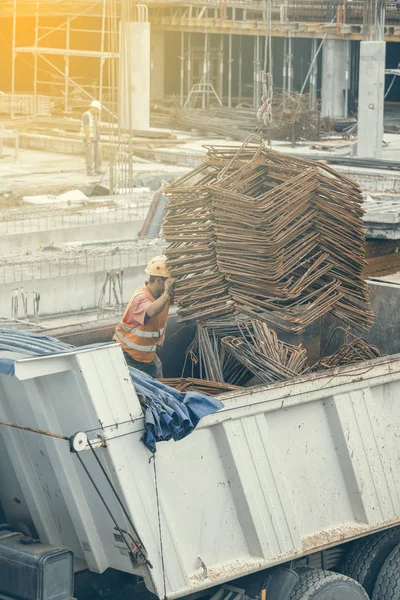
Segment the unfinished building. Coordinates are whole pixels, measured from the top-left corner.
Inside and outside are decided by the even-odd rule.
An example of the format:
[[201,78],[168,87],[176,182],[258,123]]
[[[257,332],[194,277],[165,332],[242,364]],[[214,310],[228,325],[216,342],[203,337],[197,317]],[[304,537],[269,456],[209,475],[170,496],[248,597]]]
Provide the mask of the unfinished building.
[[[181,107],[193,98],[193,94],[200,95],[203,104],[213,101],[229,107],[240,102],[249,102],[255,106],[260,105],[262,93],[262,72],[270,69],[275,90],[286,92],[309,92],[310,107],[314,108],[321,99],[321,117],[342,118],[355,111],[359,88],[360,41],[370,39],[386,41],[386,59],[380,68],[389,71],[399,68],[400,12],[397,2],[391,1],[382,4],[360,0],[287,0],[283,3],[275,1],[199,0],[150,0],[145,5],[113,0],[69,2],[58,3],[41,0],[32,3],[8,0],[0,8],[2,28],[0,50],[4,67],[0,75],[0,90],[32,93],[36,98],[34,110],[38,113],[46,112],[46,96],[54,100],[59,110],[67,114],[87,97],[103,100],[110,110],[116,109],[117,97],[116,88],[120,87],[120,119],[126,123],[129,104],[132,108],[133,126],[145,129],[149,124],[149,100],[157,101],[173,95]],[[399,96],[399,83],[397,79],[387,92],[386,102],[394,102]],[[377,34],[367,31],[377,15],[383,22]],[[19,111],[16,100],[12,110]]]

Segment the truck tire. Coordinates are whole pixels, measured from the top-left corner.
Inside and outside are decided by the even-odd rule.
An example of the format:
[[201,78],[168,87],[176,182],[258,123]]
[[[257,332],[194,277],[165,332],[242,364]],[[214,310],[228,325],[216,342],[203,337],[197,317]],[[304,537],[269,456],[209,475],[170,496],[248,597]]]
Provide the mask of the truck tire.
[[369,600],[368,595],[359,583],[352,579],[344,575],[338,573],[316,569],[300,569],[296,571],[299,575],[299,579],[288,600]]
[[387,558],[377,578],[372,598],[372,600],[400,600],[400,545],[399,543]]
[[392,529],[374,534],[365,539],[361,539],[354,543],[344,562],[343,573],[359,582],[364,588],[370,597],[372,596],[376,580],[385,561],[394,548],[400,543],[400,527],[394,527]]

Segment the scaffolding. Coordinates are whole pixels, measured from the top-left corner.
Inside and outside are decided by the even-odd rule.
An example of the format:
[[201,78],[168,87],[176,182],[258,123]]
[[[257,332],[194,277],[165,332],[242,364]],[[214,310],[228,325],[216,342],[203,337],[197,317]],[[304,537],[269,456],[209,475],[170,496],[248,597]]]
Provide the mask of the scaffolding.
[[[39,102],[43,95],[38,93],[40,86],[57,87],[56,99],[63,98],[63,111],[66,115],[71,112],[74,94],[78,94],[88,100],[97,99],[105,105],[105,110],[115,115],[116,107],[109,101],[113,94],[109,79],[105,85],[105,64],[118,60],[118,23],[113,17],[115,0],[103,0],[99,2],[82,2],[78,5],[74,2],[63,1],[64,15],[57,13],[57,18],[63,21],[56,26],[48,25],[49,15],[46,2],[35,0],[34,11],[34,36],[33,45],[21,46],[17,45],[19,20],[18,4],[17,0],[13,0],[12,57],[11,117],[14,118],[18,111],[16,88],[18,83],[17,58],[23,55],[33,56],[33,92],[30,103],[33,118],[41,114]],[[98,85],[81,82],[71,71],[71,57],[78,57],[82,59],[97,59],[97,68],[93,71]],[[72,46],[72,39],[93,34],[96,38],[96,48],[90,50]],[[79,20],[93,18],[99,20],[99,28],[79,26]],[[61,56],[64,60],[64,68],[60,68],[55,59]],[[58,43],[61,35],[65,43]],[[54,34],[57,34],[56,45],[54,41]],[[44,72],[44,79],[40,78]]]
[[[147,7],[140,4],[132,4],[130,0],[89,0],[53,2],[50,6],[48,0],[33,0],[29,14],[34,20],[32,45],[19,46],[19,25],[25,11],[19,12],[19,0],[13,0],[12,49],[12,87],[10,101],[11,119],[21,112],[21,101],[16,91],[18,84],[17,61],[25,55],[33,57],[32,93],[26,94],[24,106],[29,108],[22,112],[35,118],[43,114],[44,89],[55,87],[55,93],[48,95],[57,101],[61,101],[64,114],[70,114],[74,107],[79,108],[93,100],[99,100],[110,124],[108,138],[110,153],[109,178],[110,182],[110,193],[114,195],[129,193],[133,187],[133,150],[131,146],[132,126],[130,122],[121,129],[119,86],[120,51],[128,55],[129,40],[125,34],[123,42],[120,38],[120,28],[126,21],[148,21]],[[72,59],[80,58],[79,65],[75,59],[75,74],[73,70]],[[77,73],[85,73],[82,82]],[[55,9],[62,4],[62,11]],[[83,68],[83,61],[87,61],[87,66]],[[93,82],[89,82],[89,72]],[[60,56],[64,62],[61,67]]]

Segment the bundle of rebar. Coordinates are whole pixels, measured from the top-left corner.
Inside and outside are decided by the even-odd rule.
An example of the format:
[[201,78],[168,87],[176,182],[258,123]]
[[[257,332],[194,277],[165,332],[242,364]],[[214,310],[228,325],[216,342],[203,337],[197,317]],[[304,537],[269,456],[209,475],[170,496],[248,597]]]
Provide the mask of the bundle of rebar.
[[348,178],[324,164],[317,164],[267,149],[260,138],[251,135],[241,147],[209,147],[207,160],[199,167],[167,187],[165,193],[169,199],[162,235],[168,244],[166,252],[172,274],[177,280],[175,298],[182,321],[205,321],[236,313],[245,314],[286,332],[299,333],[314,321],[328,312],[359,329],[368,328],[373,322],[367,287],[362,275],[365,264],[365,240],[362,219],[362,194],[358,186]]
[[[264,137],[268,137],[268,128],[257,120],[257,108],[244,104],[240,104],[232,108],[211,105],[204,109],[190,107],[182,108],[178,105],[166,106],[158,104],[153,107],[151,122],[153,126],[161,126],[184,130],[198,130],[204,135],[213,135],[219,137],[228,138],[243,142],[248,135],[256,131]],[[290,93],[274,93],[272,108],[272,122],[270,126],[270,133],[273,139],[288,139],[292,140],[307,139],[315,139],[318,134],[319,127],[317,110],[310,109],[309,94]]]
[[307,369],[307,373],[330,369],[337,367],[345,366],[382,357],[383,355],[377,347],[366,340],[353,334],[349,331],[339,327],[332,332],[328,345],[334,334],[339,331],[344,332],[345,336],[344,342],[337,351],[330,355],[322,358],[311,367]]
[[271,383],[292,378],[302,373],[305,369],[307,357],[306,351],[301,345],[295,346],[279,341],[276,333],[268,328],[266,324],[256,320],[251,320],[251,327],[243,322],[243,332],[241,337],[226,337],[222,339],[222,346],[231,354],[263,383]]
[[191,372],[193,378],[195,370],[200,378],[216,382],[225,382],[237,386],[244,386],[253,376],[249,370],[230,353],[226,351],[225,347],[221,344],[221,340],[228,336],[241,336],[243,329],[236,321],[219,319],[208,322],[198,324],[195,336],[193,341],[186,352],[186,358],[182,373],[182,377],[185,372]]
[[240,387],[225,383],[193,378],[164,378],[159,380],[162,383],[183,392],[195,391],[213,396],[240,389]]

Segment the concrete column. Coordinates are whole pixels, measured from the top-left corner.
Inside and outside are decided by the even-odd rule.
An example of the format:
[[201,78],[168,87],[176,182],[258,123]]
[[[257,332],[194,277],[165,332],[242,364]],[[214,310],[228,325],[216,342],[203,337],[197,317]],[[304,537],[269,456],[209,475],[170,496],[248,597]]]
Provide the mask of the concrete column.
[[151,33],[151,79],[150,83],[151,93],[151,100],[154,101],[164,99],[164,31],[154,31],[152,28]]
[[321,117],[343,118],[347,113],[345,105],[345,92],[346,88],[349,84],[349,76],[351,52],[350,41],[346,40],[340,40],[326,39],[323,46],[322,84],[321,97]]
[[374,41],[370,42],[364,41],[360,45],[359,93],[358,110],[358,125],[357,156],[368,158],[380,158],[382,153],[382,145],[384,129],[384,101],[385,79],[385,59],[386,43],[383,41]]
[[121,23],[120,30],[119,88],[119,125],[125,129],[148,129],[150,125],[150,23],[134,22]]

